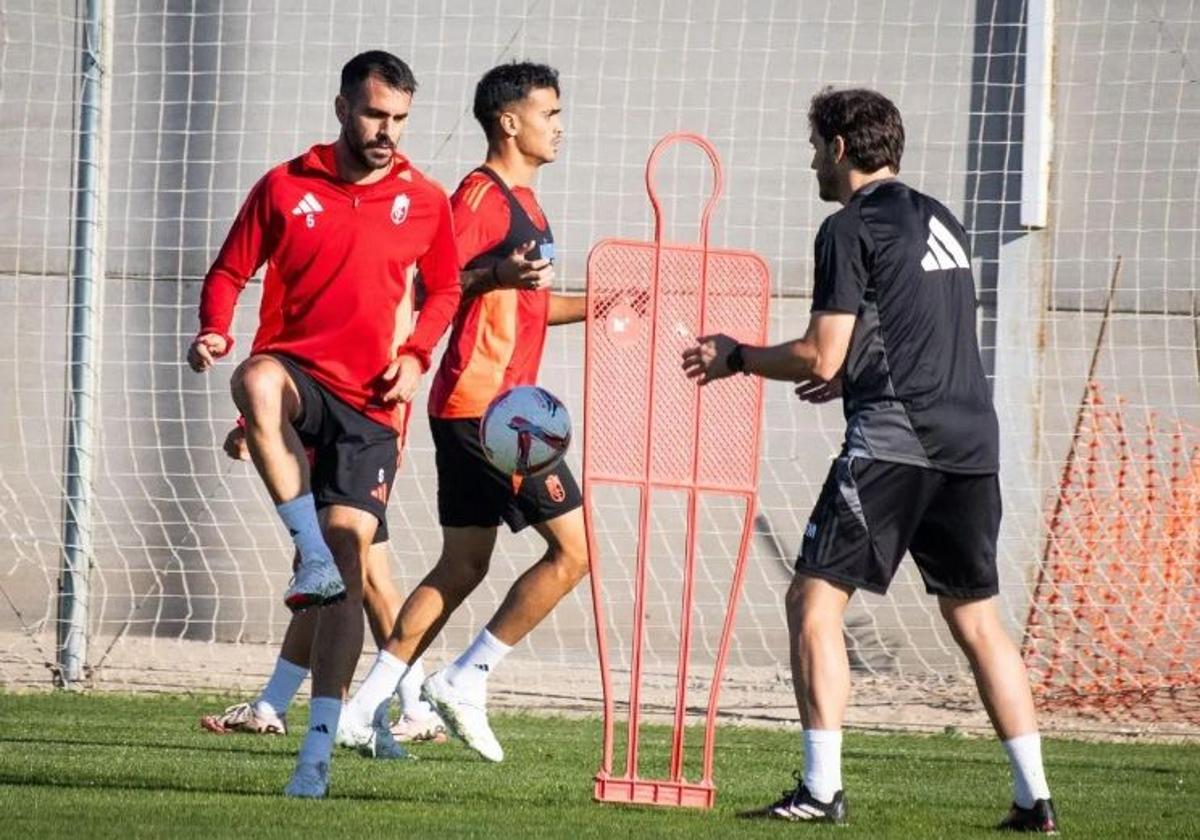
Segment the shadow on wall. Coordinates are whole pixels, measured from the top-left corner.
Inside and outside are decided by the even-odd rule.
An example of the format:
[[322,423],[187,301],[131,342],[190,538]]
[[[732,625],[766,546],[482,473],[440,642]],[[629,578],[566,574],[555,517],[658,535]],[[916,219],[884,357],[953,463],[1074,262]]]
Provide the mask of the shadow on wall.
[[980,341],[985,370],[991,378],[995,375],[997,292],[1000,246],[1024,234],[1020,220],[1025,58],[1026,4],[1023,0],[977,0],[976,4],[965,198],[964,227],[970,232],[980,307]]
[[140,44],[132,55],[115,57],[108,271],[103,326],[101,466],[98,476],[97,566],[111,595],[128,589],[128,599],[109,600],[104,619],[128,624],[128,633],[221,641],[229,627],[239,636],[246,631],[245,603],[238,585],[230,552],[208,553],[202,547],[224,544],[205,531],[215,526],[213,500],[230,496],[213,438],[236,413],[227,395],[228,364],[201,378],[185,366],[186,343],[195,330],[200,276],[226,231],[231,214],[213,204],[241,151],[238,133],[217,131],[218,118],[241,122],[240,115],[225,112],[233,98],[235,111],[245,109],[246,101],[220,90],[222,65],[241,67],[245,33],[223,31],[239,18],[201,9],[189,15],[141,15],[118,18],[115,43]]

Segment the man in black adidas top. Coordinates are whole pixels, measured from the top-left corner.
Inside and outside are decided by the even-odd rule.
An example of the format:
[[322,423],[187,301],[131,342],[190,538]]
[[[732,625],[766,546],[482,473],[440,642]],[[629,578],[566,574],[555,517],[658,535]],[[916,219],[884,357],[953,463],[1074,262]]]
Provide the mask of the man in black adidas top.
[[796,383],[799,398],[815,404],[842,397],[847,427],[842,453],[834,462],[805,533],[787,603],[794,683],[805,734],[805,769],[798,787],[759,813],[796,821],[845,822],[847,812],[840,771],[841,726],[850,691],[850,674],[842,627],[845,610],[855,589],[885,592],[904,553],[909,550],[974,672],[981,697],[1013,766],[1014,804],[1000,828],[1053,832],[1056,822],[1043,770],[1032,696],[1020,654],[1002,626],[997,608],[996,546],[1001,510],[998,480],[998,427],[975,336],[975,293],[963,227],[943,205],[896,180],[905,139],[900,114],[889,99],[871,90],[825,90],[813,97],[809,119],[820,198],[844,205],[824,222],[816,238],[812,315],[804,338],[769,347],[742,345],[725,335],[706,336],[684,354],[684,369],[703,384],[739,372]]

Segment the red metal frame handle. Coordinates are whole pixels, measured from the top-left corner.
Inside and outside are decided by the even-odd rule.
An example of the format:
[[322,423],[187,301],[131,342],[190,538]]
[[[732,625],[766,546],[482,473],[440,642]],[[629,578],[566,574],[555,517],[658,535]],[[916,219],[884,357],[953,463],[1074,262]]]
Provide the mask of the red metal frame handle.
[[723,168],[715,148],[702,136],[689,132],[674,132],[665,136],[656,143],[647,162],[645,174],[645,179],[648,196],[654,210],[655,220],[655,243],[661,243],[663,239],[664,217],[654,184],[654,180],[659,158],[669,147],[678,143],[690,143],[700,148],[708,158],[712,166],[714,174],[713,190],[702,212],[700,227],[701,243],[707,250],[710,217],[723,191]]

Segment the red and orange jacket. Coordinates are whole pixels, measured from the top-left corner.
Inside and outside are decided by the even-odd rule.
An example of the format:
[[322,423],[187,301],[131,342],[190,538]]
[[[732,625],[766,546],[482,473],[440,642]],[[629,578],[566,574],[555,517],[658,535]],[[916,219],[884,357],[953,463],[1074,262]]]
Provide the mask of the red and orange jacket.
[[[550,290],[500,289],[477,295],[464,302],[454,320],[450,341],[431,387],[427,410],[433,418],[481,418],[493,397],[515,386],[536,383],[548,325]],[[478,170],[468,175],[450,198],[460,265],[465,267],[479,256],[493,250],[509,236],[512,212],[508,199],[492,179]],[[532,190],[518,185],[510,190],[535,230],[548,231],[548,224]]]

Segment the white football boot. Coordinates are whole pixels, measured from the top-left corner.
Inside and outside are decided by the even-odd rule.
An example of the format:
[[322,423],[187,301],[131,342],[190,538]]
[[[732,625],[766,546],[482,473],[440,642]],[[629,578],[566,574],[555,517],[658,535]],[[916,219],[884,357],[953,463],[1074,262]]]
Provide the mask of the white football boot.
[[357,726],[347,720],[348,715],[342,715],[335,736],[335,744],[341,747],[355,749],[359,754],[369,758],[385,760],[410,760],[415,758],[394,739],[386,725]]
[[428,677],[421,687],[421,698],[429,703],[436,709],[451,732],[488,761],[503,762],[504,753],[489,724],[486,708],[486,693],[482,690],[475,695],[469,695],[451,686],[442,670]]
[[269,735],[287,735],[286,716],[276,714],[271,708],[258,703],[241,703],[226,708],[222,714],[204,715],[200,720],[200,725],[206,730],[220,734],[235,732]]
[[427,715],[419,716],[405,712],[391,725],[390,730],[395,740],[402,743],[409,742],[420,742],[445,743],[448,739],[447,728],[441,717],[435,710]]

